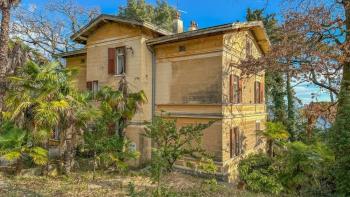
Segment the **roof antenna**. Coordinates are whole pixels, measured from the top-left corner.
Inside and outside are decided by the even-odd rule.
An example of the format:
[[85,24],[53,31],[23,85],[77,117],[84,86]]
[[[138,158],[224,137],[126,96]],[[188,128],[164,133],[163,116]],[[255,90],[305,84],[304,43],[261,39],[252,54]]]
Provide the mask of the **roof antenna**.
[[181,10],[179,8],[179,0],[176,0],[176,6],[174,6],[176,10],[176,11],[180,13],[181,12],[182,13],[187,14],[187,11]]

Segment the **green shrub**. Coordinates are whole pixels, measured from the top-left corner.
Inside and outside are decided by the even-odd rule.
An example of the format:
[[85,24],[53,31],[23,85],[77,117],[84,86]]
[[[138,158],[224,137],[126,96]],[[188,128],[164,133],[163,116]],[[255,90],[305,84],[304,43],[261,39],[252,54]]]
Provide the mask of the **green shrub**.
[[263,154],[253,154],[250,155],[239,163],[238,169],[240,177],[246,184],[248,189],[255,192],[260,192],[278,194],[284,189],[278,179],[276,172],[274,172],[272,167],[273,160],[267,156]]

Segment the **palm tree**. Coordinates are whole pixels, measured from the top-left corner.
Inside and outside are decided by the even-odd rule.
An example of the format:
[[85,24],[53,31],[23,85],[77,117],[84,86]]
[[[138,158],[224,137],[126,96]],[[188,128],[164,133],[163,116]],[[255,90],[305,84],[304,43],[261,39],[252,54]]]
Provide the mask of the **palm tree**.
[[126,127],[127,127],[129,122],[134,116],[141,108],[142,104],[146,103],[147,101],[144,91],[140,91],[135,93],[129,93],[129,90],[125,76],[120,82],[118,90],[114,90],[110,87],[104,87],[98,92],[97,97],[98,101],[100,101],[100,106],[103,113],[103,118],[108,126],[109,128],[109,134],[113,134],[117,133],[120,138],[124,138],[125,136],[124,132]]
[[63,69],[56,63],[52,63],[41,66],[33,62],[28,62],[19,72],[17,76],[9,77],[10,83],[10,88],[6,96],[5,102],[7,111],[4,114],[4,118],[14,122],[27,130],[32,132],[33,136],[37,138],[41,138],[44,144],[46,144],[54,128],[58,126],[62,129],[60,147],[62,152],[64,167],[63,172],[69,173],[74,161],[74,154],[77,143],[77,136],[80,132],[80,128],[85,126],[89,117],[87,96],[76,91],[72,83],[72,78],[75,74],[75,70]]
[[0,38],[0,117],[2,111],[3,103],[5,80],[6,72],[8,64],[7,57],[8,59],[8,52],[9,34],[10,16],[10,12],[11,8],[17,5],[20,1],[21,0],[0,0],[0,7],[2,15],[1,21]]
[[267,151],[269,156],[272,157],[274,156],[274,147],[277,145],[281,145],[281,143],[285,142],[289,137],[289,133],[287,132],[285,127],[282,123],[278,122],[277,123],[271,122],[267,122],[266,127],[267,125],[267,127],[266,131],[262,133],[263,137],[266,139],[267,143]]
[[0,126],[0,156],[8,161],[15,161],[15,169],[16,173],[20,172],[22,168],[22,160],[27,157],[31,158],[34,163],[41,166],[46,164],[48,160],[48,152],[47,150],[35,145],[35,142],[32,137],[30,133],[22,129],[17,127],[13,123],[7,122]]

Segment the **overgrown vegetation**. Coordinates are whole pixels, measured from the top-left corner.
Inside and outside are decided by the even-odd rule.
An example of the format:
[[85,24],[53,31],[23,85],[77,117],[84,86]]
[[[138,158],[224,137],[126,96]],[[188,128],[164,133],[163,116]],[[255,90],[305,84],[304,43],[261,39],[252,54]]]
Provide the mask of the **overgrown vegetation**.
[[[319,138],[313,140],[309,140],[304,142],[300,141],[279,143],[275,148],[274,154],[269,156],[262,154],[254,154],[249,156],[240,162],[239,166],[240,178],[247,184],[247,188],[253,191],[276,194],[284,193],[305,196],[319,196],[330,195],[334,192],[333,183],[333,176],[331,170],[333,169],[334,161],[334,157],[333,153],[326,143]],[[286,131],[282,128],[274,127],[274,134],[278,136],[281,135],[285,135]]]

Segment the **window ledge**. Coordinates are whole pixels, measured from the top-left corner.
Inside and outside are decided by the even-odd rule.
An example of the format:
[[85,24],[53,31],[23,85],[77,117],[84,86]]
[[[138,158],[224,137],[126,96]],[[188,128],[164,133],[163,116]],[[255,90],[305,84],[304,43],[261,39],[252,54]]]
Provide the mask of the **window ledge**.
[[112,75],[115,77],[122,77],[126,76],[125,72],[124,74],[118,74]]

